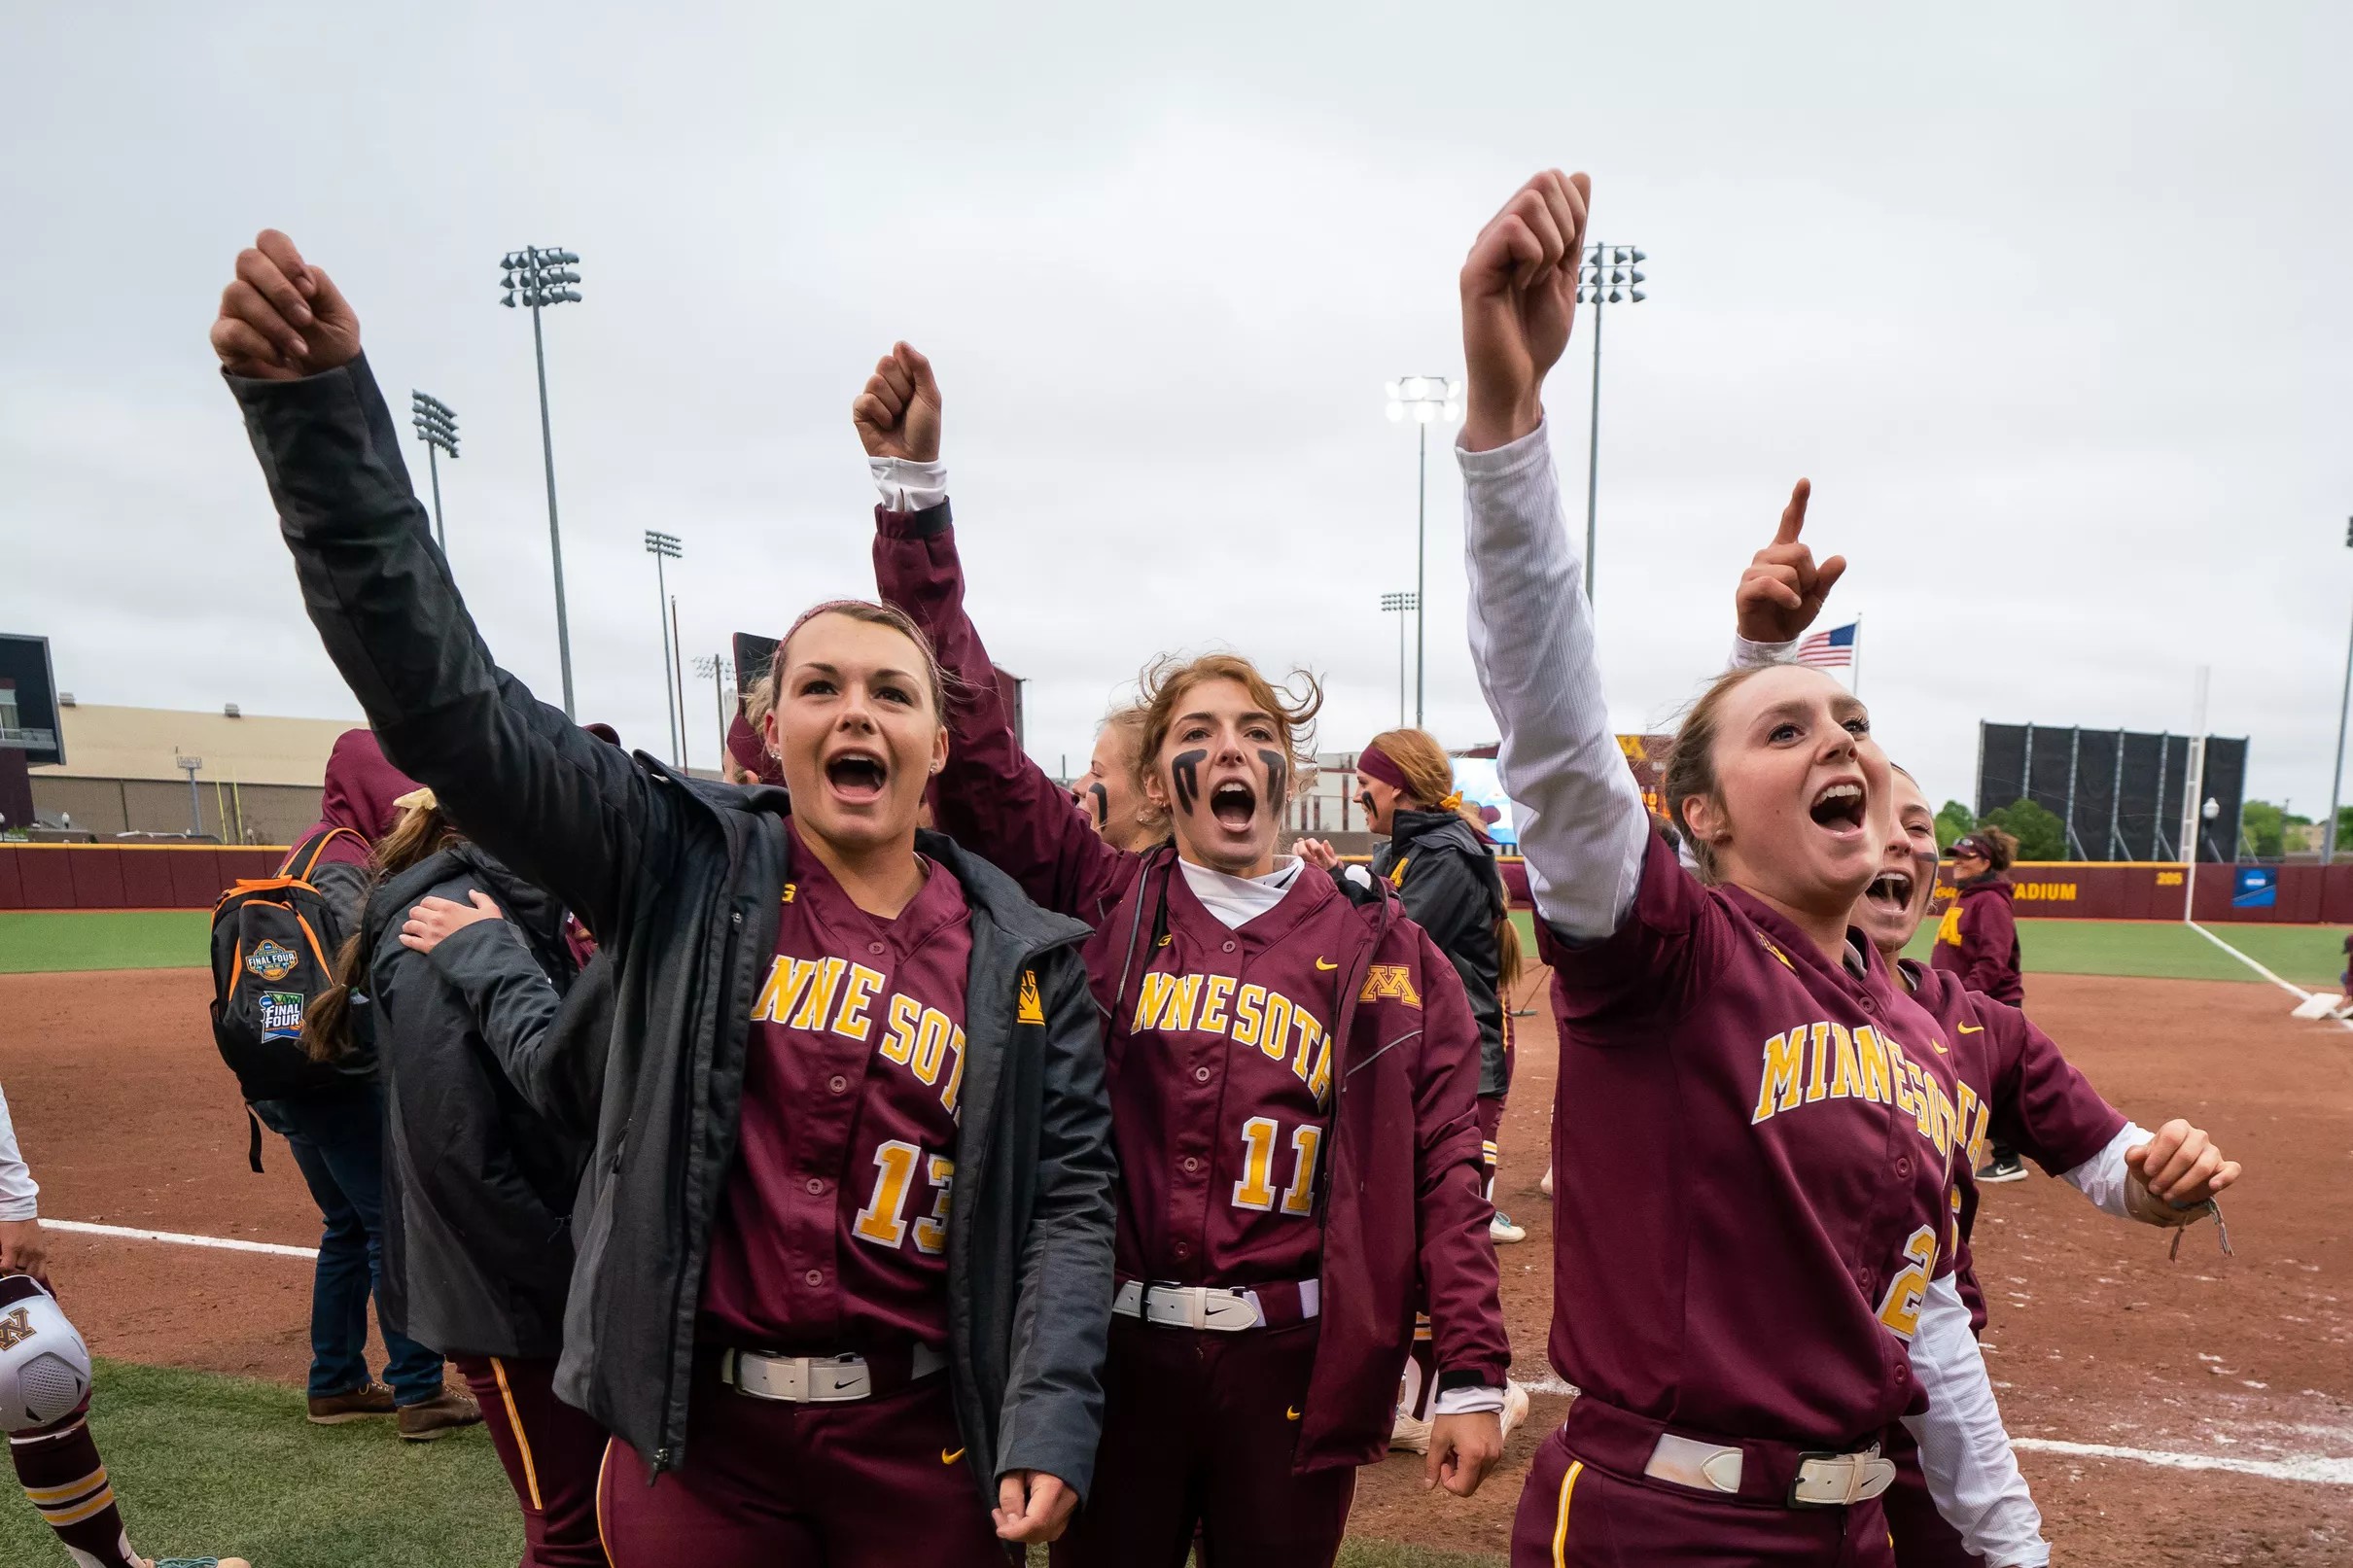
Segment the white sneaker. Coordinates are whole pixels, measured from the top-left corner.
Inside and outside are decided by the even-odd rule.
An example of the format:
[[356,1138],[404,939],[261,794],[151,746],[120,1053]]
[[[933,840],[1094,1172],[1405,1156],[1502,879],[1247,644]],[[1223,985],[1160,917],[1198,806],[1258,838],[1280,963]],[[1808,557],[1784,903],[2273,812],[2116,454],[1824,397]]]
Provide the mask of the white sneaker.
[[1394,1451],[1406,1451],[1426,1455],[1429,1449],[1432,1427],[1431,1421],[1417,1419],[1401,1407],[1395,1413],[1389,1446]]
[[1507,1440],[1513,1431],[1527,1420],[1530,1410],[1530,1399],[1525,1388],[1518,1383],[1506,1380],[1505,1401],[1501,1415],[1502,1436]]
[[1528,1234],[1525,1228],[1517,1225],[1502,1211],[1496,1210],[1492,1217],[1490,1230],[1491,1239],[1495,1244],[1507,1244],[1525,1241]]
[[1554,1175],[1552,1167],[1549,1165],[1539,1184],[1542,1195],[1550,1198],[1554,1196]]

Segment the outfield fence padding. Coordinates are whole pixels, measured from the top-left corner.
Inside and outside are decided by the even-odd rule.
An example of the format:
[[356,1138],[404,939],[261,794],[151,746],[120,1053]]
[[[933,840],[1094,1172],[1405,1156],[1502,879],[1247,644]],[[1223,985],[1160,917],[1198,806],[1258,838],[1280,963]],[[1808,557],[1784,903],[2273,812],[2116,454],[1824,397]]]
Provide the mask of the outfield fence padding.
[[274,875],[288,851],[278,846],[142,845],[51,845],[0,844],[0,910],[210,909],[234,881]]

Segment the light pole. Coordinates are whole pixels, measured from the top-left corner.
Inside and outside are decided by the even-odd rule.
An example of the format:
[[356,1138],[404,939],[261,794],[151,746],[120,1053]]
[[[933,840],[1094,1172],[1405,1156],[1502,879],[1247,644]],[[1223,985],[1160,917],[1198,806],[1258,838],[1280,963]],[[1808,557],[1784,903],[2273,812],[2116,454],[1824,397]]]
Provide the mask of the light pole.
[[1405,613],[1417,612],[1418,597],[1415,592],[1392,592],[1382,595],[1381,608],[1384,613],[1399,613],[1400,661],[1399,668],[1399,726],[1403,727],[1405,720],[1406,684],[1405,641]]
[[203,758],[176,754],[174,760],[176,766],[186,772],[191,792],[192,822],[191,837],[201,836],[201,819],[200,794],[197,785],[196,775],[203,765]]
[[[2340,695],[2339,727],[2328,822],[2324,837],[2322,865],[2332,864],[2336,844],[2338,816],[2346,739],[2346,715],[2348,707],[2353,705],[2353,633],[2349,633],[2344,688]],[[2348,518],[2346,543],[2348,548],[2353,548],[2353,518]]]
[[428,446],[434,506],[436,541],[445,554],[446,545],[438,474],[438,456],[444,452],[455,461],[459,456],[457,423],[454,410],[432,396],[412,389],[412,425],[420,440]]
[[682,558],[683,550],[678,537],[648,529],[644,534],[645,549],[655,558],[657,569],[657,612],[663,648],[665,704],[669,712],[670,733],[674,764],[681,764],[683,717],[674,680],[673,614],[664,613],[667,603],[665,562]]
[[541,314],[543,307],[582,299],[575,285],[579,282],[577,254],[561,250],[527,247],[503,258],[503,304],[513,309],[519,302],[530,307],[533,323],[555,594],[556,616],[564,710],[568,718],[577,718],[568,634],[568,622],[563,578]]
[[723,694],[724,685],[735,678],[732,668],[723,655],[696,656],[695,663],[698,679],[710,679],[714,683],[715,709],[720,753],[720,771],[724,776],[727,742],[728,723],[724,709]]
[[1417,726],[1423,724],[1425,642],[1422,607],[1426,601],[1426,436],[1429,424],[1443,420],[1450,424],[1462,416],[1461,381],[1442,377],[1409,376],[1387,383],[1387,416],[1394,423],[1411,417],[1419,428],[1417,559],[1414,721]]
[[1641,302],[1647,297],[1638,286],[1646,280],[1637,267],[1647,255],[1636,247],[1595,245],[1588,248],[1579,275],[1578,302],[1593,304],[1593,383],[1589,446],[1588,531],[1585,558],[1585,584],[1590,605],[1594,595],[1598,477],[1598,416],[1601,356],[1602,304],[1606,302]]

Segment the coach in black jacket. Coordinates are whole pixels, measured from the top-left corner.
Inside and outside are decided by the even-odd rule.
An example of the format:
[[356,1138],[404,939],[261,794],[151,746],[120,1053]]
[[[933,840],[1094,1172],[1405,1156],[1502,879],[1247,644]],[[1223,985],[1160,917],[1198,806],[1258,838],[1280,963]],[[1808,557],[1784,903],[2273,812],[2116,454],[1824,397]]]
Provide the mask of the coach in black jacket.
[[[333,288],[274,232],[262,241],[318,290],[299,310],[287,274],[259,248],[242,256],[213,338],[222,359],[260,377],[228,376],[273,496],[311,619],[393,760],[432,787],[469,836],[579,914],[619,966],[595,1150],[574,1227],[577,1252],[557,1390],[661,1469],[682,1465],[697,1312],[714,1219],[735,1152],[750,1014],[774,947],[780,895],[789,879],[784,791],[700,784],[592,739],[492,662],[431,539],[400,456],[401,434],[359,350],[357,321]],[[1016,1471],[1052,1475],[1082,1495],[1092,1478],[1112,1278],[1113,1169],[1096,1011],[1075,946],[1085,927],[1033,906],[1004,875],[934,835],[919,848],[960,880],[971,912],[966,1063],[949,1237],[950,1386],[968,1467],[990,1506]],[[1036,973],[1042,1023],[1017,1021],[1024,970]],[[258,302],[264,297],[298,313],[302,336]]]
[[1414,809],[1401,805],[1394,811],[1389,837],[1374,855],[1371,873],[1397,885],[1408,915],[1451,960],[1461,979],[1481,1036],[1480,1098],[1501,1097],[1509,1087],[1504,1009],[1499,981],[1500,953],[1495,924],[1509,909],[1493,855],[1460,816],[1449,809]]

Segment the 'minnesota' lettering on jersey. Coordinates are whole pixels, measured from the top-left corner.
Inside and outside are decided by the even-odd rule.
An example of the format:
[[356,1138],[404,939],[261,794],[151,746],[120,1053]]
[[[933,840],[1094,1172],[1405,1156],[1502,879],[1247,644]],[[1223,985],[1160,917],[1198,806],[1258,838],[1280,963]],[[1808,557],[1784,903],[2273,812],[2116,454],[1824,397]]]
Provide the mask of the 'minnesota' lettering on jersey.
[[796,1029],[830,1032],[854,1041],[868,1042],[879,1024],[885,1031],[875,1049],[880,1057],[908,1070],[923,1086],[939,1086],[940,1104],[956,1115],[964,1062],[965,1032],[939,1010],[899,992],[878,999],[885,976],[839,957],[805,958],[778,956],[750,1015],[755,1022],[773,1022]]
[[1237,984],[1236,976],[1155,971],[1145,974],[1131,1031],[1194,1032],[1226,1036],[1242,1047],[1258,1049],[1269,1061],[1286,1063],[1293,1074],[1309,1087],[1318,1106],[1327,1104],[1330,1083],[1330,1040],[1324,1027],[1306,1006],[1258,984]]
[[1856,1099],[1891,1105],[1913,1118],[1919,1132],[1948,1160],[1956,1143],[1965,1147],[1983,1135],[1989,1113],[1967,1083],[1956,1084],[1957,1098],[1949,1095],[1934,1075],[1908,1059],[1904,1047],[1891,1036],[1867,1025],[1853,1028],[1828,1020],[1803,1024],[1772,1036],[1763,1046],[1752,1126],[1824,1100]]

